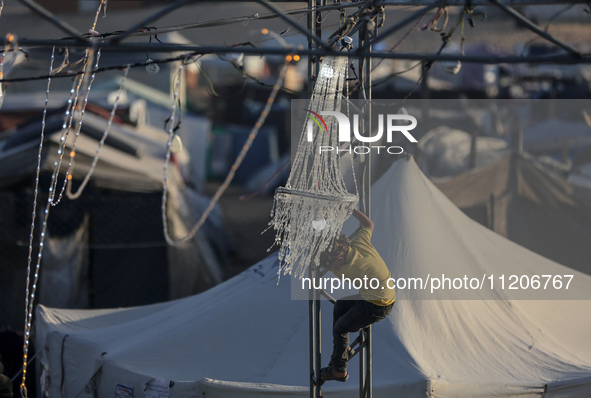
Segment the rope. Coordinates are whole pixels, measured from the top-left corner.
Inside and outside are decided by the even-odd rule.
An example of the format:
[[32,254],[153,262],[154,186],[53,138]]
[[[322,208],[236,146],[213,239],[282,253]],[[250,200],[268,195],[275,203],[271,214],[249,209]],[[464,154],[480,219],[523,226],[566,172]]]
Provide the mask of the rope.
[[[162,216],[164,225],[165,237],[169,245],[176,246],[181,245],[193,237],[205,222],[219,200],[229,186],[233,179],[236,171],[240,166],[250,148],[260,129],[263,125],[269,113],[283,82],[289,64],[285,62],[280,72],[279,77],[273,88],[265,106],[241,150],[224,181],[217,189],[208,206],[201,216],[199,220],[187,235],[181,239],[175,240],[169,235],[167,226],[166,207],[167,199],[166,190],[166,182],[163,190],[162,205]],[[170,146],[171,138],[169,142],[165,166],[168,162],[170,157]]]

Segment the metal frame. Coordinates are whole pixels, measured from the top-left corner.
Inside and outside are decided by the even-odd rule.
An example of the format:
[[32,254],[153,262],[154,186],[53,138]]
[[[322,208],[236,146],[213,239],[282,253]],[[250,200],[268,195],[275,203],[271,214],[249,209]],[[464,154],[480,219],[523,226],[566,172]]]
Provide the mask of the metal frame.
[[[308,19],[326,9],[358,7],[362,10],[370,5],[376,5],[381,7],[392,6],[419,6],[424,7],[396,25],[389,28],[381,35],[366,43],[362,44],[348,55],[360,58],[404,59],[422,61],[454,61],[495,64],[502,63],[547,63],[560,64],[587,63],[591,62],[591,54],[583,54],[544,31],[513,9],[510,5],[575,4],[586,4],[587,0],[471,0],[469,5],[490,5],[499,8],[541,37],[564,49],[568,54],[537,57],[509,56],[505,57],[487,56],[464,56],[456,54],[381,53],[367,51],[369,46],[382,40],[400,29],[412,21],[412,17],[418,18],[436,7],[451,6],[465,6],[467,0],[369,0],[343,4],[326,5],[325,1],[309,2]],[[316,44],[315,48],[310,47],[306,50],[290,48],[267,48],[261,49],[249,47],[209,46],[145,43],[121,43],[125,38],[137,34],[136,30],[187,4],[207,2],[203,0],[179,0],[129,28],[122,33],[109,38],[89,38],[32,0],[18,0],[72,37],[58,40],[19,39],[19,45],[24,46],[71,48],[98,48],[128,52],[189,52],[195,55],[217,53],[243,53],[247,55],[280,55],[295,54],[312,56],[337,55],[313,30],[309,23],[307,30],[290,16],[291,12],[284,11],[271,3],[279,1],[254,0],[274,12],[279,17],[286,21]],[[0,45],[8,44],[6,38],[0,38]],[[357,24],[353,32],[364,24]]]
[[[138,29],[185,5],[205,1],[201,0],[178,0],[124,31],[110,38],[89,38],[32,0],[18,0],[71,37],[61,40],[18,40],[21,46],[72,48],[99,48],[127,52],[146,52],[157,53],[188,52],[177,59],[181,59],[201,54],[222,53],[241,53],[247,55],[279,55],[296,54],[308,56],[308,86],[310,91],[319,69],[318,57],[328,55],[343,56],[330,46],[347,34],[359,33],[359,47],[346,55],[358,59],[360,80],[371,82],[371,64],[373,58],[415,60],[428,62],[439,61],[455,61],[492,64],[505,63],[537,63],[574,64],[591,62],[591,54],[582,54],[572,47],[542,30],[510,6],[563,4],[586,4],[587,0],[378,0],[359,1],[345,4],[326,5],[326,0],[308,0],[307,28],[302,26],[290,16],[291,12],[283,11],[269,0],[255,0],[260,4],[291,25],[308,39],[308,49],[282,48],[265,48],[163,44],[121,43],[127,37],[138,34]],[[473,6],[484,5],[495,6],[541,37],[565,50],[566,54],[536,57],[508,56],[504,57],[488,56],[467,56],[450,54],[374,53],[371,47],[435,8],[449,6],[464,6],[468,4]],[[360,21],[350,30],[343,29],[335,32],[327,44],[321,39],[322,27],[321,16],[322,10],[358,7],[357,17],[363,16],[371,6],[408,6],[423,7],[377,36],[377,29],[369,33],[366,24]],[[309,299],[310,369],[310,398],[321,398],[321,389],[317,382],[320,378],[321,360],[321,297],[324,296],[334,303],[334,299],[325,292],[311,289]],[[354,344],[359,344],[354,353],[360,352],[360,398],[372,397],[372,355],[371,326],[361,331]],[[362,180],[362,211],[371,217],[371,178],[371,152],[363,163]],[[363,84],[359,94],[365,99],[371,99],[371,84]],[[311,278],[321,277],[320,269],[311,266],[308,273]],[[371,131],[369,117],[365,131]],[[7,39],[2,38],[0,44],[7,45]],[[73,74],[63,74],[69,77]]]
[[[92,41],[81,42],[74,40],[45,40],[19,39],[19,45],[49,48],[55,46],[59,48],[75,48],[79,49],[96,48],[125,52],[143,52],[150,51],[150,53],[187,52],[178,59],[187,58],[197,55],[219,53],[235,53],[247,55],[281,55],[296,54],[310,56],[323,56],[328,55],[345,56],[339,52],[313,49],[236,47],[224,46],[204,46],[154,43],[150,44],[134,43],[116,43]],[[574,57],[569,54],[563,54],[544,56],[475,56],[456,54],[391,53],[365,51],[361,52],[351,51],[347,56],[355,58],[368,57],[375,59],[398,59],[422,61],[459,61],[467,63],[502,64],[544,63],[553,64],[572,64],[591,63],[591,54],[583,54],[579,57]],[[0,45],[6,45],[6,38],[0,39]],[[120,65],[121,69],[127,65]]]
[[[322,397],[321,388],[316,382],[320,380],[321,356],[321,311],[320,304],[321,296],[328,297],[331,302],[335,303],[334,299],[322,290],[317,291],[313,289],[310,293],[309,313],[310,347],[310,398],[318,398]],[[372,352],[371,325],[359,332],[359,335],[352,344],[353,351],[350,360],[359,352],[359,398],[372,398]],[[376,40],[377,34],[377,27],[372,31],[368,31],[366,24],[362,24],[357,31],[359,38],[359,49],[368,50],[368,55],[358,57],[359,80],[362,82],[366,80],[371,82],[371,73],[372,69],[371,60],[372,44],[382,39]],[[371,154],[369,154],[363,163],[362,180],[362,211],[370,217],[371,183]],[[321,31],[321,20],[315,11],[310,14],[308,23],[314,34],[319,36]],[[310,58],[308,82],[310,91],[315,77],[318,72],[318,63]],[[371,100],[371,84],[362,84],[362,88],[358,93],[361,99]],[[309,271],[310,278],[318,278],[322,276],[318,268],[312,266]],[[367,117],[367,126],[362,125],[362,134],[366,131],[371,131],[371,117]],[[314,2],[316,6],[323,6],[325,0],[309,0],[309,7],[312,8]],[[397,29],[412,21],[412,19],[408,18],[398,25]],[[308,49],[312,49],[313,45],[309,35]],[[434,7],[427,8],[427,11],[421,10],[420,15],[427,12]],[[371,116],[371,109],[367,109],[366,112]]]

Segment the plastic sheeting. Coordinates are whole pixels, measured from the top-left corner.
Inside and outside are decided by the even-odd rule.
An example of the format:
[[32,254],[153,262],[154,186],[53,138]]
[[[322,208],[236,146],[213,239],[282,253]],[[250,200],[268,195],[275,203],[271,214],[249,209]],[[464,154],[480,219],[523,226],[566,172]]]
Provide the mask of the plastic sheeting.
[[[40,306],[37,311],[37,347],[44,347],[40,360],[49,377],[44,379],[51,396],[90,397],[94,389],[101,396],[112,396],[117,383],[134,389],[134,397],[142,397],[146,383],[153,379],[173,381],[170,397],[193,396],[204,393],[206,397],[255,396],[277,397],[300,396],[309,384],[308,302],[291,300],[288,277],[277,286],[277,259],[271,256],[243,273],[204,293],[181,300],[137,308],[97,311],[58,310]],[[546,390],[545,397],[588,397],[591,390],[591,345],[587,339],[591,330],[591,301],[565,300],[506,300],[506,292],[495,289],[496,300],[419,300],[413,291],[398,291],[399,299],[389,317],[373,327],[373,397],[459,397],[540,397]],[[584,296],[591,285],[591,277],[559,265],[509,241],[471,220],[452,204],[419,170],[414,161],[400,160],[374,185],[372,193],[375,228],[372,240],[396,278],[443,272],[482,273],[527,273],[533,269],[546,273],[575,275],[577,282],[569,293],[570,297]],[[332,318],[331,303],[322,302],[323,362],[327,362],[332,340],[330,329]],[[358,383],[351,381],[347,383],[327,383],[323,388],[324,396],[357,396]],[[354,381],[358,373],[357,361],[352,361],[349,370]],[[351,221],[344,226],[350,233],[356,225]]]
[[89,287],[88,282],[88,257],[87,253],[88,235],[88,217],[85,217],[79,227],[70,236],[51,236],[50,231],[46,232],[43,263],[43,271],[40,275],[40,284],[39,301],[48,306],[60,308],[88,308]]
[[[445,177],[454,176],[470,170],[471,145],[473,137],[467,132],[442,126],[428,132],[425,136],[420,139],[418,145],[421,155],[421,169],[427,174],[434,177]],[[506,142],[498,138],[488,137],[476,137],[475,168],[483,167],[495,162],[506,156],[509,152]]]

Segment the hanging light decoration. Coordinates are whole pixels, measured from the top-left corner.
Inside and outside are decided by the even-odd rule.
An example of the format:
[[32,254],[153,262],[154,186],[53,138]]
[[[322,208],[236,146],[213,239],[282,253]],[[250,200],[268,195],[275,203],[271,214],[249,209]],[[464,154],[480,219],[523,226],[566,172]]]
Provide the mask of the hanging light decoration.
[[[311,264],[318,264],[320,255],[340,232],[343,224],[358,201],[358,196],[347,191],[340,169],[339,157],[331,151],[319,151],[320,146],[330,146],[334,148],[339,146],[337,121],[333,116],[322,123],[315,123],[310,119],[304,124],[297,150],[292,163],[292,169],[285,187],[276,189],[270,225],[276,230],[275,244],[280,245],[278,256],[280,261],[279,276],[283,273],[301,278]],[[317,116],[322,112],[331,111],[341,112],[342,92],[345,84],[348,62],[347,57],[324,57],[307,111],[312,115]],[[309,139],[308,131],[312,131],[312,138]]]
[[[0,55],[0,80],[5,78],[8,73],[18,61],[19,55],[19,47],[16,36],[12,33],[8,33],[5,38],[5,42],[4,51]],[[0,109],[3,103],[5,94],[4,93],[2,83],[0,83]],[[3,1],[0,5],[0,16],[3,6]]]

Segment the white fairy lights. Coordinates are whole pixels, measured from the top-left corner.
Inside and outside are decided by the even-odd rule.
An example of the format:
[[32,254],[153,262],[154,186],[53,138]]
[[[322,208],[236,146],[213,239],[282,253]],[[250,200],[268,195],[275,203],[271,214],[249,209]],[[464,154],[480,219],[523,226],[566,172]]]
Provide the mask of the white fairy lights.
[[[52,69],[55,57],[55,46],[52,52],[42,122],[41,136],[38,154],[31,226],[29,240],[29,247],[27,267],[25,312],[22,378],[20,388],[22,396],[28,398],[26,384],[28,361],[28,352],[30,343],[33,309],[43,253],[49,210],[60,202],[68,182],[75,152],[76,140],[81,130],[84,113],[93,81],[97,70],[100,57],[100,49],[96,54],[96,63],[89,81],[89,74],[95,50],[88,49],[85,54],[83,72],[74,82],[67,105],[57,156],[52,174],[48,196],[43,215],[39,238],[39,247],[36,258],[34,275],[31,279],[33,259],[33,248],[39,181],[41,171],[42,153],[48,103],[52,73],[57,72]],[[78,97],[81,85],[85,94],[80,116],[70,154],[70,160],[62,188],[56,202],[55,198],[58,177],[65,150],[67,139],[71,129],[78,102]],[[101,7],[106,6],[107,0],[102,0],[98,8],[91,31],[95,29]],[[12,45],[18,50],[18,45],[13,44],[14,39],[10,39],[6,45]],[[2,79],[3,63],[0,63],[0,77]],[[7,51],[7,47],[0,61],[3,61]],[[0,13],[3,5],[3,1],[0,5]],[[98,150],[95,157],[94,162],[98,156]]]
[[[64,116],[64,121],[62,125],[62,130],[59,142],[59,148],[57,154],[58,156],[54,165],[54,170],[60,170],[65,152],[66,144],[72,126],[75,109],[77,105],[80,88],[83,80],[83,76],[78,76],[74,81],[73,85],[70,91],[70,96],[68,100],[66,110]],[[52,182],[50,189],[50,195],[53,206],[57,205],[60,201],[54,202],[58,182],[57,179]],[[67,177],[64,183],[66,183]]]
[[[83,73],[75,79],[68,102],[62,127],[62,134],[60,138],[60,143],[61,147],[58,151],[58,158],[54,166],[58,174],[61,167],[69,134],[71,130],[78,106],[80,88],[85,93],[83,103],[80,109],[80,113],[71,148],[68,165],[60,192],[56,201],[55,197],[58,183],[57,178],[54,180],[50,189],[51,195],[51,205],[56,206],[61,200],[69,181],[72,177],[71,173],[73,162],[75,155],[76,143],[81,131],[88,98],[98,69],[101,54],[101,50],[87,49],[84,58]],[[101,10],[104,5],[104,11],[106,16],[106,10],[107,0],[101,0],[96,12],[93,24],[90,31],[95,32],[96,27]],[[96,52],[96,61],[91,75],[90,70],[95,54]]]
[[[40,261],[44,235],[44,228],[42,232],[39,252],[31,292],[29,290],[31,273],[32,255],[37,204],[39,181],[42,158],[42,153],[46,123],[46,118],[51,81],[51,74],[53,67],[55,52],[55,46],[52,51],[49,71],[49,75],[46,92],[42,121],[41,136],[38,153],[33,205],[32,218],[29,240],[26,287],[25,310],[24,345],[23,350],[23,363],[22,380],[20,388],[23,396],[27,398],[27,390],[25,385],[28,360],[28,353],[34,297],[39,274]],[[46,209],[44,225],[46,223],[48,210]]]
[[106,17],[107,3],[108,0],[101,0],[96,12],[94,21],[92,26],[89,32],[92,34],[96,32],[98,36],[98,32],[96,31],[96,27],[100,13],[101,9],[105,10],[104,11],[104,16],[102,17]]
[[[48,78],[48,83],[43,115],[41,141],[39,149],[34,200],[34,207],[29,240],[29,252],[27,268],[27,276],[25,310],[24,345],[23,350],[23,375],[20,388],[23,396],[27,398],[26,379],[26,373],[28,362],[28,350],[29,346],[33,312],[33,308],[43,252],[50,207],[59,203],[68,180],[67,175],[57,201],[55,201],[55,194],[57,185],[57,181],[66,143],[67,137],[71,128],[73,114],[77,103],[79,89],[83,81],[89,81],[83,77],[87,73],[86,69],[82,76],[74,83],[77,88],[72,88],[65,117],[64,126],[65,132],[63,131],[60,140],[57,159],[55,161],[46,205],[44,210],[42,223],[40,231],[39,246],[36,261],[34,274],[31,282],[32,260],[32,253],[38,193],[38,185],[41,168],[41,158],[44,136],[45,124],[51,77]],[[55,48],[52,53],[50,69],[50,77],[52,71],[55,52]],[[87,98],[91,83],[85,83],[86,87],[86,98]],[[87,60],[87,65],[92,63]],[[71,161],[68,170],[68,173],[71,166]]]
[[[75,153],[77,140],[80,135],[88,99],[91,89],[92,84],[94,81],[100,58],[100,48],[96,56],[96,62],[93,71],[89,79],[88,69],[92,63],[94,50],[87,51],[87,56],[84,73],[80,77],[76,92],[76,100],[71,106],[69,124],[67,127],[67,133],[62,136],[63,141],[61,142],[62,146],[58,151],[59,157],[59,166],[56,162],[56,166],[59,171],[65,151],[67,137],[71,128],[72,121],[75,116],[77,106],[78,90],[83,83],[85,95],[80,111],[79,117],[71,147],[68,166],[65,174],[64,181],[57,200],[55,200],[55,190],[57,187],[57,178],[52,195],[52,206],[56,206],[61,200],[67,185],[71,178],[72,169]],[[67,110],[66,115],[69,115]]]

